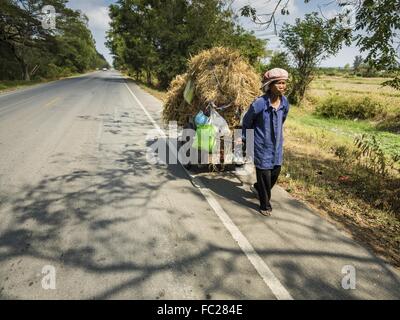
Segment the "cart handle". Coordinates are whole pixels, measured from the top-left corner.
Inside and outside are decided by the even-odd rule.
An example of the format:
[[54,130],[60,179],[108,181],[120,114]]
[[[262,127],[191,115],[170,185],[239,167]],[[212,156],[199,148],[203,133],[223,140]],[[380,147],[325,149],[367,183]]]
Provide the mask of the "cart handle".
[[224,105],[219,107],[213,102],[215,101],[210,101],[208,105],[209,108],[210,104],[214,109],[218,110],[222,110],[221,111],[226,109],[232,106],[233,104],[234,103],[227,104],[229,105]]

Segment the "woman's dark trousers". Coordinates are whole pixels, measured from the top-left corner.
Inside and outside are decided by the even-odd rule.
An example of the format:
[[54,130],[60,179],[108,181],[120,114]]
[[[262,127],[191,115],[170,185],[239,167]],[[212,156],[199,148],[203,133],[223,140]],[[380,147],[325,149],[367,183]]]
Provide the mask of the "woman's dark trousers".
[[259,195],[260,205],[260,210],[273,210],[270,202],[271,198],[271,191],[273,187],[276,183],[278,179],[279,175],[281,171],[281,166],[275,166],[274,169],[264,170],[256,168],[257,183],[253,186],[257,189]]

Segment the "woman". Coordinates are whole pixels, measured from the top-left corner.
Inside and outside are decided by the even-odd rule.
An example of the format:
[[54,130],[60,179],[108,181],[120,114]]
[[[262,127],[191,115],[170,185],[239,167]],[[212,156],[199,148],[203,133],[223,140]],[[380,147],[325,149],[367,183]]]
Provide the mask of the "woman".
[[256,168],[257,183],[254,186],[258,193],[260,202],[260,213],[265,216],[270,216],[272,211],[271,201],[271,190],[277,181],[278,177],[280,173],[283,160],[283,125],[287,117],[289,109],[289,104],[287,99],[284,95],[287,87],[287,82],[289,75],[287,71],[279,68],[275,68],[265,73],[262,88],[265,94],[254,101],[245,115],[243,119],[243,139],[246,139],[246,130],[250,129],[254,129],[254,161]]

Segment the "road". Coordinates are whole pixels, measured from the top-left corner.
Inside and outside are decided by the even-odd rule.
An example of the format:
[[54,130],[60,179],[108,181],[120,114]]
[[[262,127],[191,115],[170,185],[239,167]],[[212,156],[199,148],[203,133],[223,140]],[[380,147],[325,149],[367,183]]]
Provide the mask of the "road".
[[[245,183],[232,173],[218,174],[201,173],[191,176],[179,165],[151,164],[146,158],[151,140],[145,138],[160,124],[161,103],[116,72],[108,71],[63,80],[0,96],[0,298],[5,299],[400,299],[400,274],[347,235],[292,198],[280,187],[273,188],[275,214],[268,219],[257,212],[257,201]],[[347,290],[342,285],[346,266],[354,267],[356,288]]]

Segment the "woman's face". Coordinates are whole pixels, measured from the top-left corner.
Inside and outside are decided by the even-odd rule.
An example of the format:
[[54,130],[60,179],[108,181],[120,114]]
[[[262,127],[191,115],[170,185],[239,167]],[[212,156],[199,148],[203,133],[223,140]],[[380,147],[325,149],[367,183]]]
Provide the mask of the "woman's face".
[[274,82],[270,85],[270,89],[273,94],[279,96],[284,95],[285,92],[287,88],[287,84],[286,80],[280,80],[275,82]]

